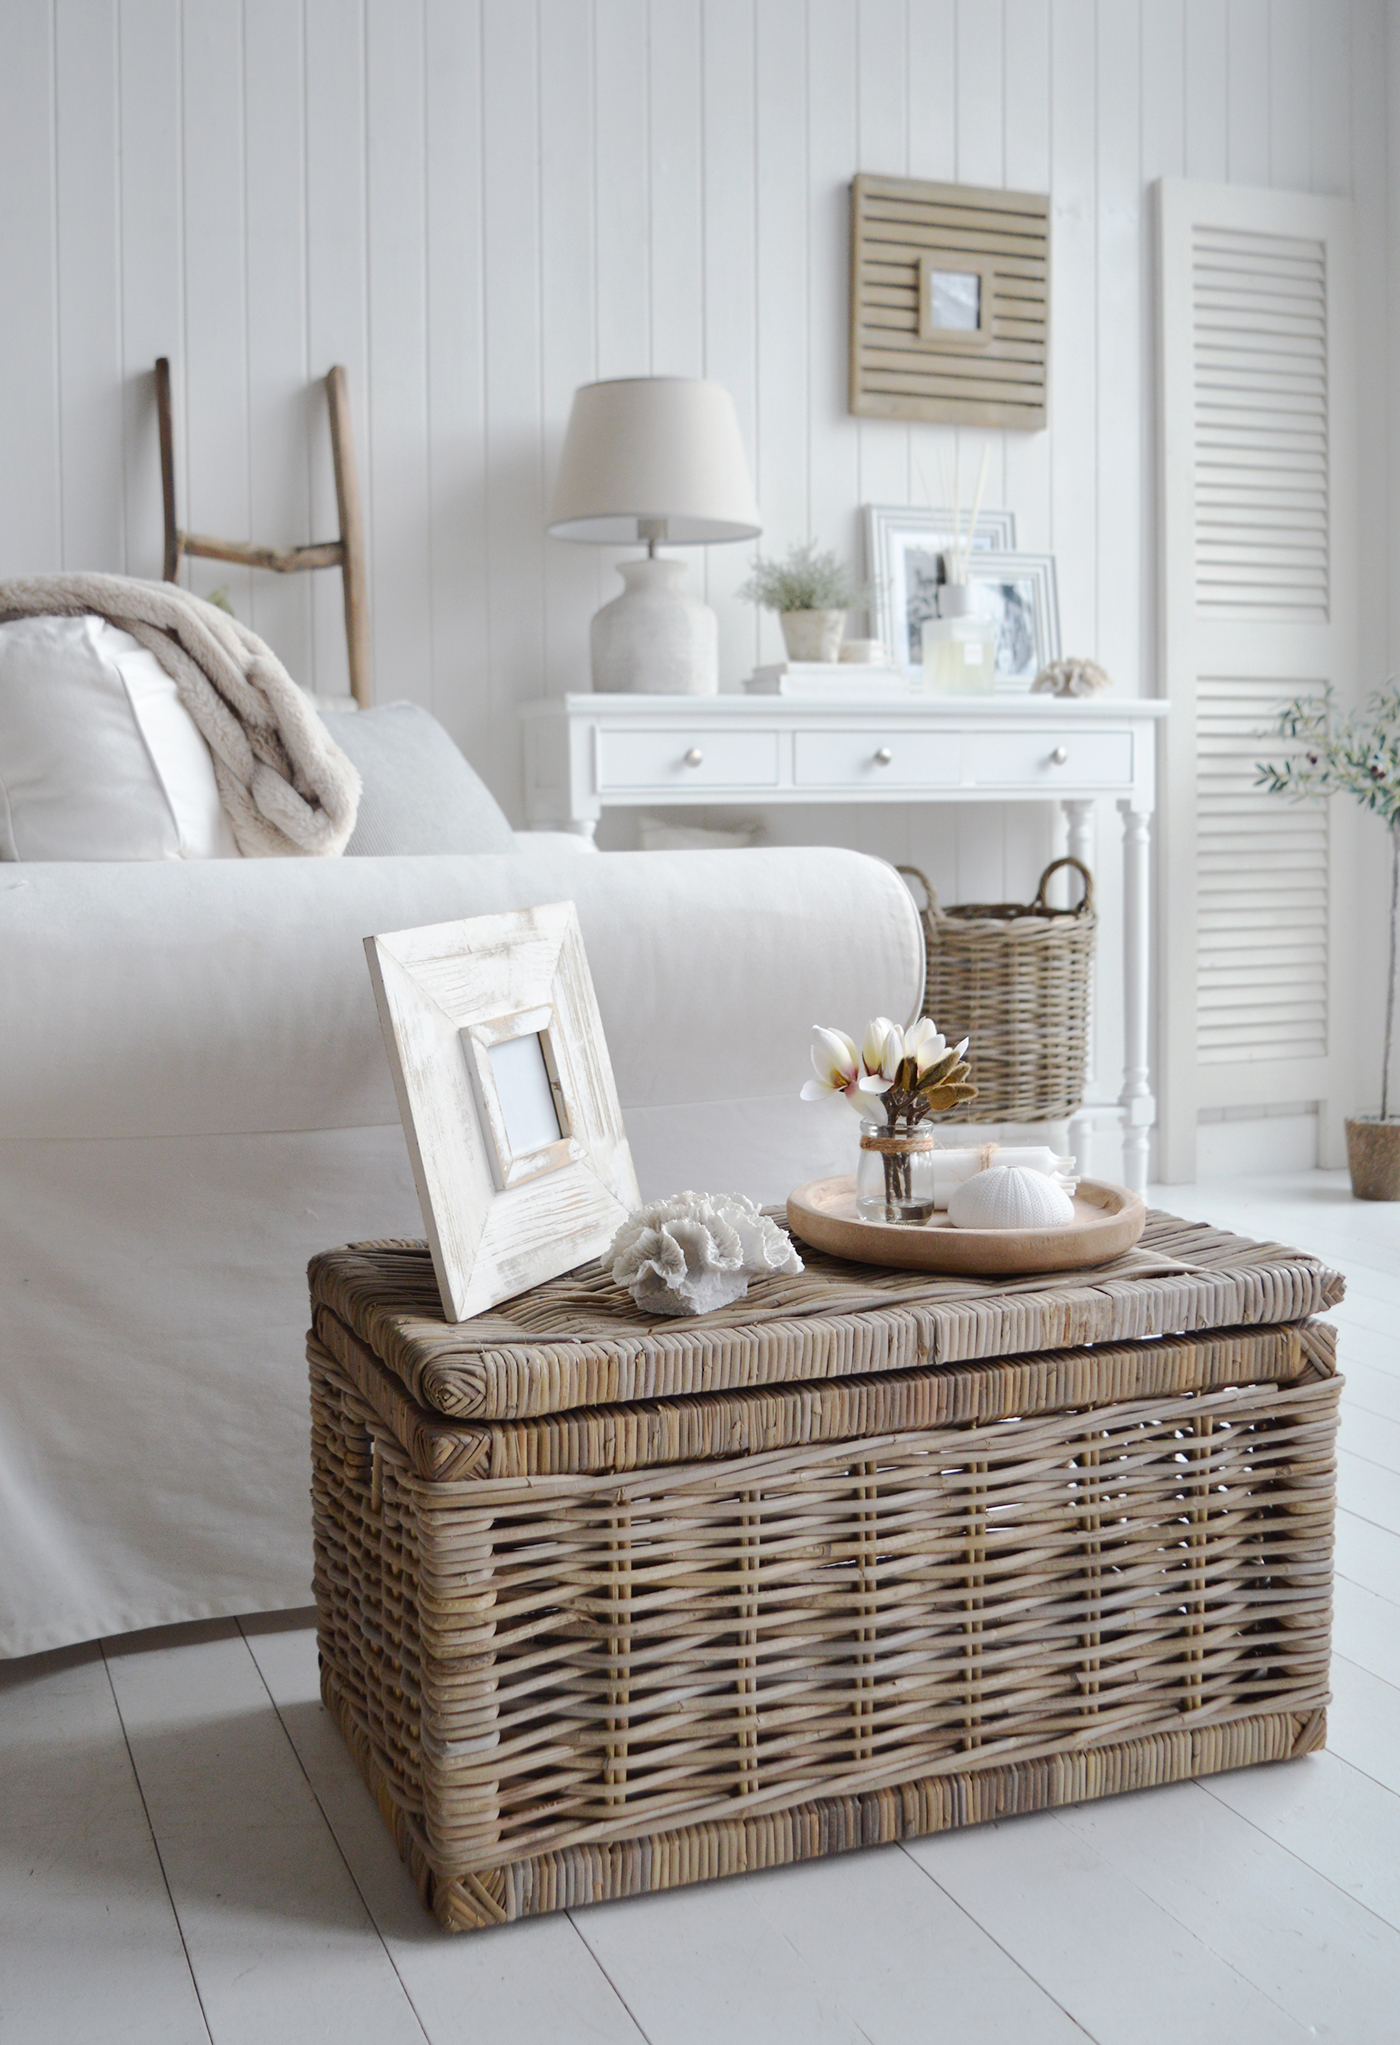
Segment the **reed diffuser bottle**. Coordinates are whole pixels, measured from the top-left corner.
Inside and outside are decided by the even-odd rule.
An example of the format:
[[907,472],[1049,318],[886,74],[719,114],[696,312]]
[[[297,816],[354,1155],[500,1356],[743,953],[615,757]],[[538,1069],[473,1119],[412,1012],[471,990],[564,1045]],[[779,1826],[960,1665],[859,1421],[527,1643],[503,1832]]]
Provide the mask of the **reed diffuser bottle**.
[[938,589],[938,616],[922,625],[923,689],[932,693],[970,694],[994,691],[996,684],[996,629],[991,621],[978,615],[973,607],[973,591],[967,582],[947,580]]
[[925,692],[944,694],[980,694],[995,690],[997,633],[992,621],[978,614],[968,576],[969,561],[987,477],[989,448],[984,442],[965,538],[962,532],[960,491],[961,453],[955,455],[953,497],[953,546],[942,554],[943,579],[937,587],[937,616],[924,622],[921,629],[922,683]]

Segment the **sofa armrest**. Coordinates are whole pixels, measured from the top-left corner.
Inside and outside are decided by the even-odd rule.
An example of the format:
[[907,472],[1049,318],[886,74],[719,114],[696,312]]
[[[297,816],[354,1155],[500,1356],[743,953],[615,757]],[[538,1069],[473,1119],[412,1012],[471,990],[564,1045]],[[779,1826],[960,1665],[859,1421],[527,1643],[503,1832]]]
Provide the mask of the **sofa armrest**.
[[584,834],[563,831],[526,830],[513,832],[517,852],[533,854],[545,851],[575,856],[595,856],[599,850],[592,837]]
[[506,855],[29,865],[0,868],[0,1135],[112,1137],[258,1132],[393,1124],[398,1119],[362,947],[365,935],[558,900],[576,901],[624,1108],[781,1094],[805,1077],[810,1024],[820,1021],[858,1028],[869,1014],[909,1015],[922,995],[922,940],[911,898],[890,866],[861,854],[828,848],[596,855],[549,847]]

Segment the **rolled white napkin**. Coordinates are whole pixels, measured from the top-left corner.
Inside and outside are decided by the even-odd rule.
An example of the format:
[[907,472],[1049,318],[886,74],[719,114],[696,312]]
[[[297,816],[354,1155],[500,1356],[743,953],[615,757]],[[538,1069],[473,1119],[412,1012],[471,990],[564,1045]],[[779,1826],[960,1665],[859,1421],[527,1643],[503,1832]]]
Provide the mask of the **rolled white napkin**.
[[1073,1194],[1077,1181],[1074,1175],[1075,1157],[1056,1154],[1046,1146],[1007,1146],[987,1144],[975,1147],[936,1149],[933,1153],[934,1204],[936,1210],[946,1210],[952,1193],[966,1180],[994,1165],[1032,1170],[1050,1178],[1067,1193]]

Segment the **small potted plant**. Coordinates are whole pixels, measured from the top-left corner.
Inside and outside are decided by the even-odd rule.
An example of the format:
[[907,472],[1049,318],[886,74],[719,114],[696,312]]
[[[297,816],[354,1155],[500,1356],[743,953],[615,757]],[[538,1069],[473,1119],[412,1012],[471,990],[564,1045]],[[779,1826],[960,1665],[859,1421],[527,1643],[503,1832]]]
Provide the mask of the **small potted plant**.
[[818,554],[813,540],[792,547],[781,564],[757,559],[750,577],[738,593],[741,599],[778,613],[789,660],[835,662],[839,658],[846,611],[872,603],[873,589],[855,582],[848,568],[830,551]]
[[1397,942],[1400,937],[1400,688],[1373,693],[1363,712],[1336,717],[1330,688],[1320,695],[1298,697],[1281,708],[1276,730],[1297,748],[1279,764],[1259,763],[1257,780],[1272,791],[1296,800],[1348,794],[1383,820],[1390,834],[1391,868],[1388,971],[1379,1115],[1349,1119],[1346,1125],[1352,1187],[1355,1198],[1400,1201],[1400,1117],[1390,1117],[1389,1087],[1397,982]]

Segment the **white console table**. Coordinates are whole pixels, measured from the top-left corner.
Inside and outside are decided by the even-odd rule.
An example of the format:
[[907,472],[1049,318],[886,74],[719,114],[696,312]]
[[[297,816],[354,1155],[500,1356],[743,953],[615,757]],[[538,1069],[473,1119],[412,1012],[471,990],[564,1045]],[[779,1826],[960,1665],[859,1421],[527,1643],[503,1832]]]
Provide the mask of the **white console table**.
[[1155,798],[1155,729],[1168,704],[1108,696],[1084,701],[1025,695],[863,700],[854,681],[850,699],[839,702],[759,695],[676,696],[577,694],[524,706],[527,814],[531,827],[592,833],[604,808],[663,805],[1059,801],[1067,814],[1070,852],[1086,859],[1091,849],[1091,811],[1096,799],[1114,798],[1122,815],[1124,847],[1124,1074],[1118,1104],[1124,1124],[1124,1177],[1139,1192],[1146,1184],[1148,1137],[1156,1116],[1148,1061],[1149,987],[1149,834]]

